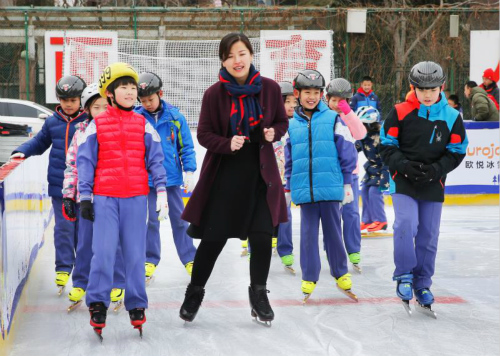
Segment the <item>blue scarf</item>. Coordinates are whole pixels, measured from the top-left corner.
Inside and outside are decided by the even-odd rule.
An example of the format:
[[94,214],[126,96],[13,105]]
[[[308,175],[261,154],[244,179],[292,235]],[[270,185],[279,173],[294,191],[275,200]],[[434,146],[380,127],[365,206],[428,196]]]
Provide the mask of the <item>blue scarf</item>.
[[254,65],[251,65],[249,75],[244,85],[239,85],[224,67],[220,70],[219,79],[223,84],[228,93],[231,97],[232,103],[230,117],[231,127],[233,135],[245,136],[248,140],[252,130],[259,125],[263,118],[262,110],[257,95],[261,92],[262,86],[260,72],[255,69]]

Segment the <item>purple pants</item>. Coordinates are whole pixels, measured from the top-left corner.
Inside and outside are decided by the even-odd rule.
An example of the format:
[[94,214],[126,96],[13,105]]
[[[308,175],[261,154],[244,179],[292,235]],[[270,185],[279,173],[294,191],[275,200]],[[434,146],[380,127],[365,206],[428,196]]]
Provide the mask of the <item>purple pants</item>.
[[300,263],[302,271],[302,279],[306,281],[318,281],[321,267],[319,248],[319,224],[321,220],[323,232],[324,246],[330,267],[330,274],[337,279],[348,272],[347,261],[347,257],[342,239],[341,224],[341,210],[339,202],[320,202],[311,204],[304,204],[300,206],[301,212],[300,251]]
[[413,285],[415,290],[423,288],[430,288],[432,283],[431,279],[434,273],[438,242],[442,208],[443,203],[418,200],[402,194],[393,194],[392,197],[395,214],[394,233],[394,257],[395,267],[394,276],[410,272],[414,274]]
[[361,194],[363,207],[362,214],[362,222],[366,224],[370,224],[376,221],[381,222],[387,222],[387,218],[385,213],[385,209],[383,197],[383,193],[375,186],[369,186],[363,185],[362,187]]
[[[55,257],[55,271],[63,271],[71,274],[75,263],[75,257],[78,240],[78,225],[79,221],[69,221],[64,218],[62,211],[62,198],[56,197],[52,197],[52,202],[55,222],[54,233]],[[77,207],[76,213],[79,214]]]
[[92,249],[93,253],[86,298],[87,306],[94,302],[103,302],[107,308],[110,303],[110,296],[113,280],[113,274],[118,247],[121,245],[125,267],[125,275],[126,281],[124,302],[126,310],[149,307],[145,284],[145,262],[147,206],[147,195],[128,198],[115,198],[103,196],[94,196],[94,205],[95,219],[93,227],[93,236]]
[[[194,260],[196,249],[191,238],[187,234],[188,223],[181,219],[181,215],[184,209],[184,205],[181,194],[181,190],[179,186],[167,187],[167,199],[169,210],[169,219],[178,256],[183,265]],[[147,227],[146,248],[146,262],[158,265],[161,257],[160,223],[158,220],[158,214],[156,211],[156,205],[157,193],[152,187],[148,196],[148,212],[149,214]]]
[[359,192],[358,175],[353,173],[352,187],[354,199],[352,203],[347,204],[342,207],[343,233],[344,244],[348,254],[360,252],[361,248],[361,235],[360,226],[359,203]]
[[287,210],[288,222],[283,223],[279,224],[278,234],[277,239],[277,251],[280,257],[286,256],[292,254],[293,252],[292,229],[292,221],[291,208],[291,204],[287,206]]

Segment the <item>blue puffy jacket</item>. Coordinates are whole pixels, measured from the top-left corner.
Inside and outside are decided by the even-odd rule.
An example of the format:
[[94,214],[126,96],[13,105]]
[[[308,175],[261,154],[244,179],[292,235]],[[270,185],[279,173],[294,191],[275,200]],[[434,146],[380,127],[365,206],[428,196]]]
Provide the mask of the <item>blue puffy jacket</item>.
[[[155,129],[161,137],[161,143],[165,159],[163,164],[167,174],[167,187],[174,186],[179,186],[183,184],[183,172],[195,172],[197,167],[193,141],[190,130],[185,118],[180,112],[178,108],[161,99],[161,110],[155,115],[148,112],[144,107],[140,106],[136,107],[135,111],[144,116]],[[149,185],[152,187],[151,177],[149,177]]]
[[27,158],[31,156],[42,154],[52,145],[49,157],[49,162],[47,178],[49,185],[49,196],[62,198],[62,194],[66,156],[67,150],[76,130],[75,125],[87,119],[87,114],[81,111],[76,117],[72,118],[65,115],[59,105],[53,115],[46,119],[42,128],[37,135],[17,148],[13,153],[20,152],[24,153]]
[[379,111],[381,119],[383,117],[382,112],[380,101],[377,95],[372,91],[367,95],[362,88],[359,88],[355,95],[351,98],[350,103],[351,108],[355,112],[359,107],[366,106],[370,106],[375,108]]
[[289,138],[285,152],[286,159],[285,168],[285,176],[287,180],[286,189],[291,190],[293,203],[298,204],[312,203],[324,201],[342,201],[344,197],[344,184],[352,184],[352,174],[357,164],[357,153],[353,139],[348,128],[337,113],[331,110],[321,101],[318,106],[318,110],[314,112],[311,119],[302,113],[302,107],[297,108],[293,118],[289,123]]

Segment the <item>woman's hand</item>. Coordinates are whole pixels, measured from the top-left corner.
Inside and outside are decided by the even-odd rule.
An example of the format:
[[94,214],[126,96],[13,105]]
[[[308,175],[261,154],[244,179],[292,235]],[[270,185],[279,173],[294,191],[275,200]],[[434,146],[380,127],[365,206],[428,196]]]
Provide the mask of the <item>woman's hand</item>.
[[231,151],[233,151],[233,152],[241,149],[245,141],[245,137],[243,136],[236,136],[236,135],[232,137],[231,142]]
[[274,128],[268,128],[270,129],[264,128],[263,131],[265,140],[269,142],[274,142],[275,132]]

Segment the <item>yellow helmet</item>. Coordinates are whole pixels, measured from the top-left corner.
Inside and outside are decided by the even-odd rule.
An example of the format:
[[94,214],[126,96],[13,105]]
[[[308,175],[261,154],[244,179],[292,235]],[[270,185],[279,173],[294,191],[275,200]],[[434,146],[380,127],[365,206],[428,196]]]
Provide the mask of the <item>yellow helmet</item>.
[[139,76],[135,69],[129,64],[120,62],[116,62],[106,67],[100,77],[98,85],[100,97],[107,98],[105,93],[109,85],[117,79],[121,77],[129,76],[135,79],[138,82]]

